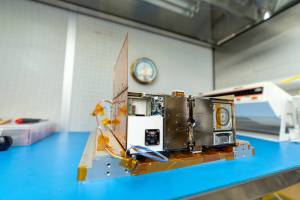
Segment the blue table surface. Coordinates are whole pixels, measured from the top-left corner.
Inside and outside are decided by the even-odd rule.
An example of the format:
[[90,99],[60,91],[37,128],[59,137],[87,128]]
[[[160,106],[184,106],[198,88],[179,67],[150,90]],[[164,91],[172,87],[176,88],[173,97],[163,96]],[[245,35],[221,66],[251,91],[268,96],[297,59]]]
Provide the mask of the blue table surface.
[[88,137],[88,133],[57,133],[31,146],[25,147],[14,147],[4,152],[0,152],[0,199],[10,200],[11,199],[84,199],[123,199],[127,197],[131,199],[176,199],[205,192],[211,191],[268,175],[300,166],[300,144],[284,142],[279,143],[243,137],[238,138],[250,141],[256,150],[256,155],[250,159],[246,158],[232,161],[221,161],[193,166],[174,170],[133,177],[127,177],[102,181],[98,181],[83,183],[78,183],[76,179],[77,171],[77,166],[79,162],[86,142]]

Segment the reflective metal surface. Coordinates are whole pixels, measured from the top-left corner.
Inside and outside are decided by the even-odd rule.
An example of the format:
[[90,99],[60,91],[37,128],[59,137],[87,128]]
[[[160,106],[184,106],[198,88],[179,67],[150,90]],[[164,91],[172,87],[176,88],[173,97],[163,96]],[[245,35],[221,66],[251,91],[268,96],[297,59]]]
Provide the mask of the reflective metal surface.
[[193,116],[195,120],[195,126],[193,132],[196,146],[208,145],[211,146],[213,145],[213,106],[212,102],[208,99],[199,98],[195,98],[194,106],[193,111]]
[[220,190],[188,198],[188,199],[201,200],[222,200],[226,199],[235,200],[241,200],[258,199],[266,194],[274,192],[292,185],[300,182],[300,168],[293,169],[283,172],[269,176],[264,177],[244,183]]
[[196,146],[214,146],[228,144],[235,144],[235,124],[233,123],[234,119],[233,111],[234,107],[232,100],[228,99],[207,99],[199,97],[194,99],[193,116],[195,120],[195,125],[193,133],[194,133],[195,142]]
[[[155,27],[150,31],[192,42],[201,41],[205,43],[217,46],[235,37],[239,34],[279,13],[289,7],[299,2],[299,0],[208,0],[121,0],[63,0],[59,1],[51,0],[35,0],[78,12],[81,12],[80,8],[90,9],[90,13],[85,10],[85,14],[89,14],[95,12],[101,12],[118,18],[108,19],[116,22],[144,29],[149,30],[149,27]],[[139,24],[133,24],[123,19],[138,23]],[[170,36],[169,32],[175,34]],[[178,35],[182,36],[181,39]]]
[[183,97],[165,96],[165,103],[164,107],[165,107],[164,138],[164,149],[169,150],[186,148],[186,146],[188,139],[187,129],[188,127],[187,120],[188,122],[188,109],[187,98]]

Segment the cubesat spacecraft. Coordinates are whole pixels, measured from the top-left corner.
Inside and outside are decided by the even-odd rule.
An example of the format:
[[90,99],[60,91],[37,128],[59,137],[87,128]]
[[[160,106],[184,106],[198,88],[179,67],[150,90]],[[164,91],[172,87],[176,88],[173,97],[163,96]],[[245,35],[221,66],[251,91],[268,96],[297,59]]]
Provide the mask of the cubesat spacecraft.
[[[117,131],[119,125],[114,125],[115,135],[118,140],[125,149],[129,149],[133,146],[141,146],[146,147],[154,151],[163,152],[168,152],[184,150],[194,152],[201,151],[203,147],[212,147],[228,145],[235,145],[235,133],[234,110],[233,101],[227,98],[222,98],[187,97],[182,93],[174,92],[174,95],[159,95],[135,93],[128,93],[128,103],[127,130],[120,134]],[[117,112],[113,115],[117,118]],[[134,150],[129,153],[135,153]]]
[[229,160],[253,155],[253,149],[248,142],[242,141],[236,142],[236,130],[234,105],[233,96],[207,97],[186,95],[183,91],[175,91],[171,94],[147,94],[143,93],[129,92],[128,82],[127,43],[126,39],[118,58],[113,75],[113,100],[99,103],[93,112],[97,122],[97,130],[95,134],[91,134],[85,149],[84,154],[78,168],[78,181],[144,174],[183,167],[201,163],[224,159]]

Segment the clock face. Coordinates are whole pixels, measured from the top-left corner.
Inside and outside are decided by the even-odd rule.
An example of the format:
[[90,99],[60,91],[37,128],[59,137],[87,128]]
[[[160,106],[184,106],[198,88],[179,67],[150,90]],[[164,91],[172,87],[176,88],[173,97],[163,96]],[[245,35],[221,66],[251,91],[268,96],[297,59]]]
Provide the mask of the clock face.
[[154,81],[157,75],[157,69],[155,63],[151,60],[147,58],[138,58],[133,64],[131,70],[131,72],[133,76],[138,82],[146,84],[150,83]]

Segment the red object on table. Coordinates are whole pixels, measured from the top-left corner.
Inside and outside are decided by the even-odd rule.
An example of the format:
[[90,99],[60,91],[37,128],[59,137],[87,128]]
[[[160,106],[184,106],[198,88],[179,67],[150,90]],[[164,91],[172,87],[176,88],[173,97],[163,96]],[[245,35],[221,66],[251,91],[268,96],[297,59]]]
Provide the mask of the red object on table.
[[27,118],[17,118],[15,121],[16,124],[21,124],[32,123],[36,123],[41,121],[41,119]]

